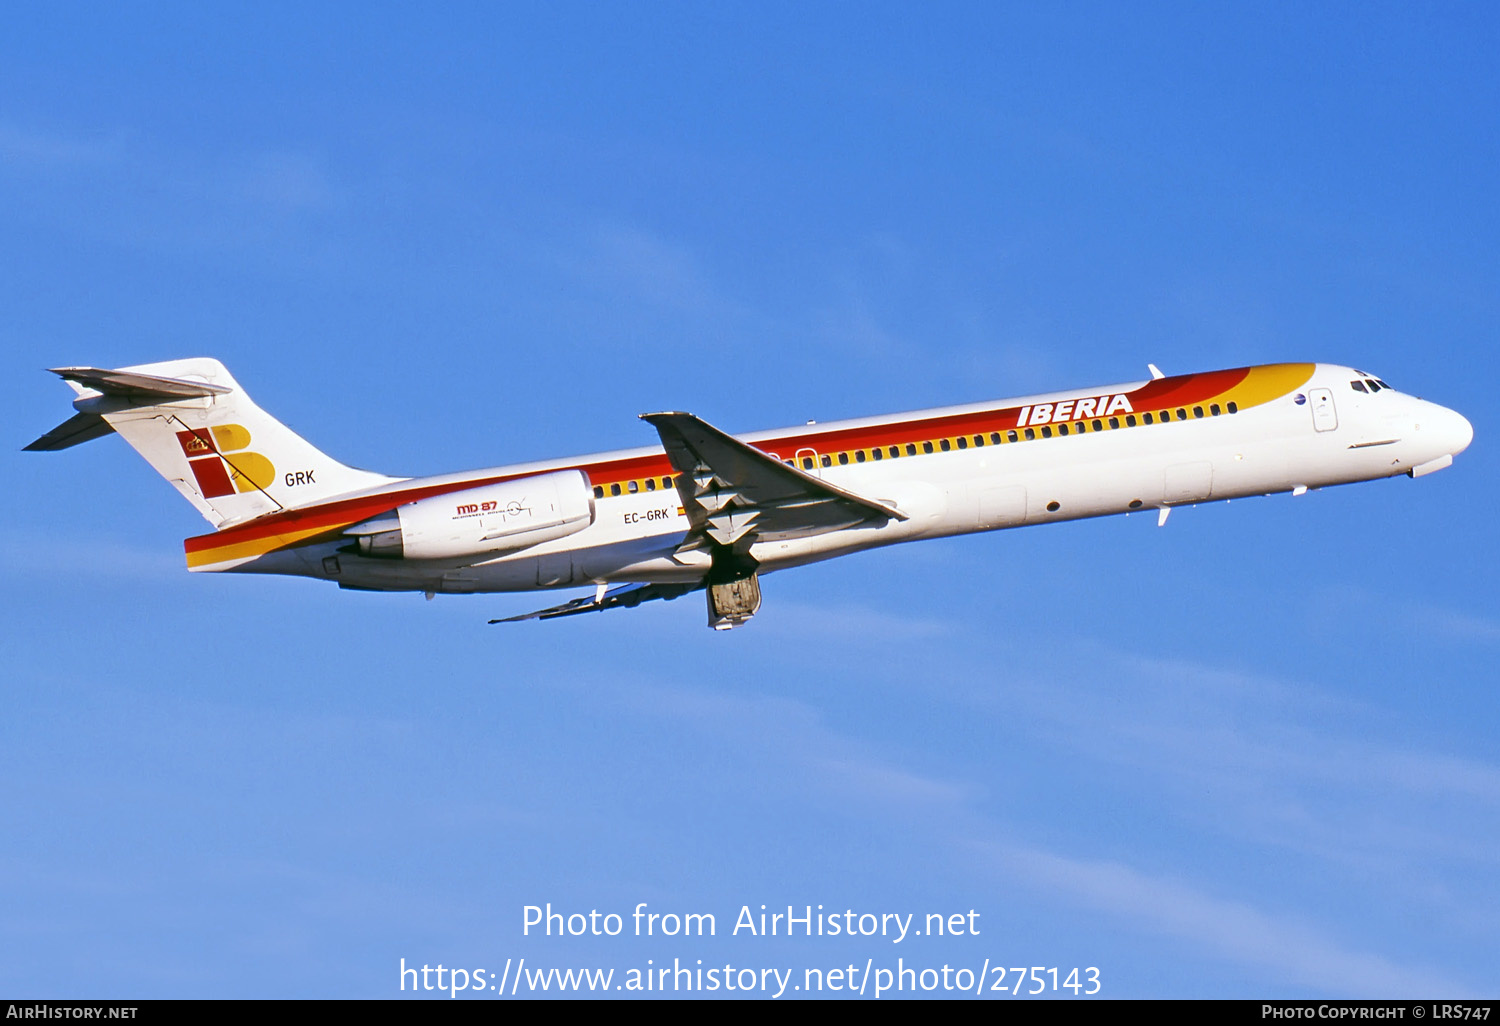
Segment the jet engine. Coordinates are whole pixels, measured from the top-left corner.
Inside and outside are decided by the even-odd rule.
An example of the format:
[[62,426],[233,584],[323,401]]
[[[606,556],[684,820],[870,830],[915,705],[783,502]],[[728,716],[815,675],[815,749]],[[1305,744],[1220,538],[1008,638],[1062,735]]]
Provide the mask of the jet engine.
[[592,524],[595,514],[591,485],[584,471],[568,470],[517,479],[429,497],[402,506],[347,529],[344,534],[354,536],[361,555],[383,558],[420,560],[502,555],[573,534]]

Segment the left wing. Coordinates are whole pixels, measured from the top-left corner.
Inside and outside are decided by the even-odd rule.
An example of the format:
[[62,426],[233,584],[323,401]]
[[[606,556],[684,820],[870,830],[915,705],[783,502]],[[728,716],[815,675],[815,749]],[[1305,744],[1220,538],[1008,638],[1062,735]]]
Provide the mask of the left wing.
[[487,621],[491,624],[522,621],[532,619],[548,619],[619,607],[632,607],[652,599],[673,599],[689,592],[705,588],[705,582],[690,583],[650,584],[630,584],[607,591],[602,590],[594,596],[576,599],[564,604],[525,614]]
[[674,470],[678,472],[677,487],[694,534],[723,547],[750,540],[773,541],[816,535],[855,526],[909,518],[889,503],[866,498],[776,459],[685,412],[668,412],[641,415],[657,429]]

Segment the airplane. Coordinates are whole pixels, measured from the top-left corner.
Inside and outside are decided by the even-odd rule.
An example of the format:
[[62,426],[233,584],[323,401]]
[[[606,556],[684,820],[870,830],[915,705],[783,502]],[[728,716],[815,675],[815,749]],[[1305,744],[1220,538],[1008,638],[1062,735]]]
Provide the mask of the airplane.
[[1151,363],[1147,380],[733,436],[684,411],[643,414],[659,445],[420,478],[389,477],[336,462],[258,407],[218,360],[197,358],[118,368],[68,367],[52,369],[77,393],[73,417],[24,448],[55,451],[118,432],[216,528],[184,542],[189,571],[303,575],[359,590],[452,593],[518,592],[593,585],[593,594],[494,623],[561,617],[705,591],[711,628],[739,627],[759,612],[761,574],[906,541],[1149,510],[1163,523],[1177,506],[1407,475],[1416,478],[1444,468],[1472,441],[1472,425],[1453,410],[1399,392],[1377,377],[1348,367],[1318,363],[1283,363],[1166,377]]

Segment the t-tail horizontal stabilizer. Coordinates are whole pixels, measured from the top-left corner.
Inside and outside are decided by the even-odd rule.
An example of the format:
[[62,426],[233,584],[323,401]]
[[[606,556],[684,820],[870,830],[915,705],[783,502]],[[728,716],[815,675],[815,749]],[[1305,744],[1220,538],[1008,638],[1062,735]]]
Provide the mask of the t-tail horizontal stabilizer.
[[[81,397],[77,405],[81,407],[88,401],[84,394],[89,390],[141,405],[226,394],[230,389],[202,382],[123,371],[86,367],[49,368],[69,383]],[[80,412],[26,446],[23,451],[59,451],[112,433],[115,429],[97,412],[83,407]]]

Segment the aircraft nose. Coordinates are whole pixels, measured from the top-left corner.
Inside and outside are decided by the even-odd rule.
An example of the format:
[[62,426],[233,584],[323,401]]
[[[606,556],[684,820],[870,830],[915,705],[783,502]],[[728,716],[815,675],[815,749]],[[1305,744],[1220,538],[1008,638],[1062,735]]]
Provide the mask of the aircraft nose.
[[1473,435],[1472,425],[1465,417],[1453,410],[1439,407],[1434,426],[1443,444],[1444,451],[1451,455],[1456,455],[1466,449],[1472,441]]

